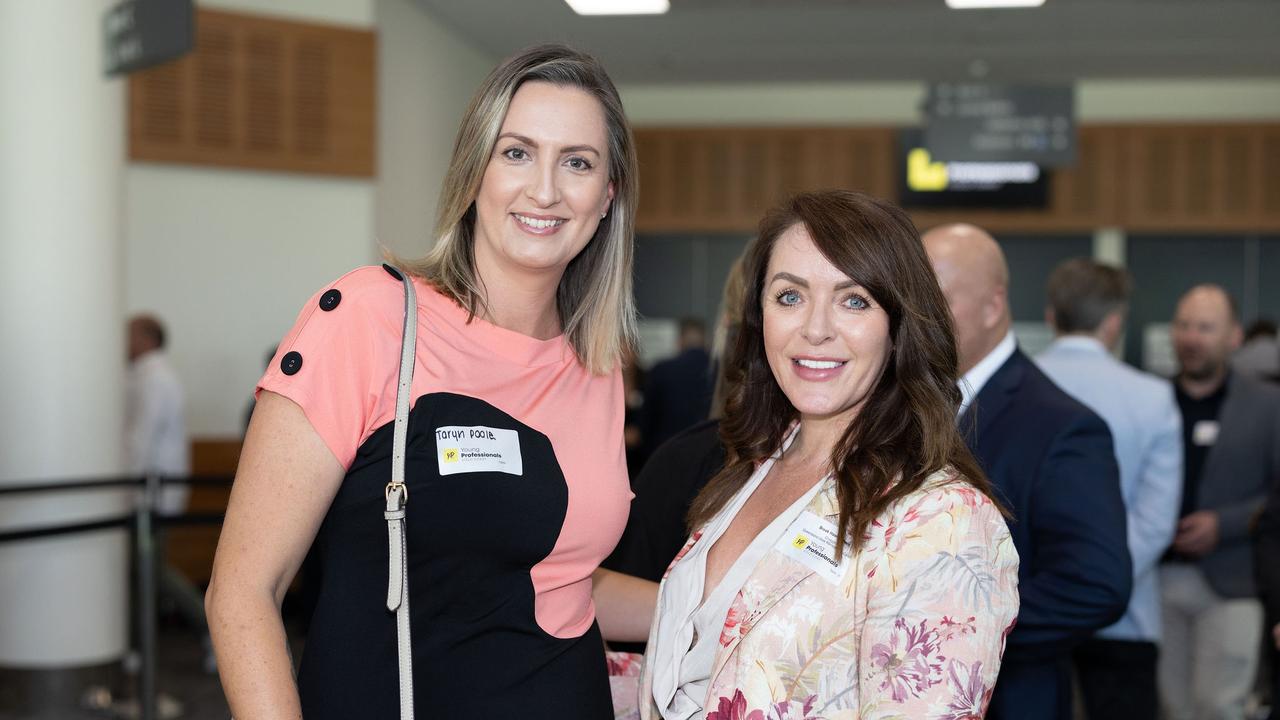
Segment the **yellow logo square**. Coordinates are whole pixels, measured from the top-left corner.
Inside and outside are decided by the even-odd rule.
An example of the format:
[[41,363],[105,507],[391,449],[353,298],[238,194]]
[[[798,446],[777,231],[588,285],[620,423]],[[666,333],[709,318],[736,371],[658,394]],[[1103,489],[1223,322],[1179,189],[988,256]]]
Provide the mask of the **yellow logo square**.
[[799,534],[792,540],[792,545],[797,549],[804,549],[810,542],[809,538],[803,534]]
[[442,451],[442,457],[445,463],[456,463],[459,459],[459,450],[455,448],[447,448]]

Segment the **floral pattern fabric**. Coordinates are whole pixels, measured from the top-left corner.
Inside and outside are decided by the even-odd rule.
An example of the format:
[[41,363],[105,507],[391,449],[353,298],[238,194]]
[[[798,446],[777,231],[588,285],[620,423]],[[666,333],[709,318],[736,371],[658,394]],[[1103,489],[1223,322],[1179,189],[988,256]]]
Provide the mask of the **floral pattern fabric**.
[[[998,672],[1005,642],[1018,611],[1017,578],[1018,558],[1004,520],[990,500],[947,470],[930,477],[920,490],[896,503],[871,525],[857,554],[846,549],[840,582],[829,581],[777,549],[770,550],[740,590],[726,618],[704,708],[708,720],[970,720],[984,716]],[[652,668],[646,666],[640,676],[639,708],[620,703],[617,716],[661,720],[652,697]],[[834,483],[828,479],[807,510],[834,523],[838,517]]]

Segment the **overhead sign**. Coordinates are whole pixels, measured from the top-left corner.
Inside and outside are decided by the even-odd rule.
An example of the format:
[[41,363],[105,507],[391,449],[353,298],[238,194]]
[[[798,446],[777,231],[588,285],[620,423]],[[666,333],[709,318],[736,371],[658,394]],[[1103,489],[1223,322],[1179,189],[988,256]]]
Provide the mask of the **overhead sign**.
[[1006,162],[942,162],[933,157],[931,148],[924,147],[923,133],[914,129],[905,129],[899,132],[899,150],[900,164],[899,204],[912,208],[1044,208],[1048,200],[1048,173],[1034,163],[1022,161]]
[[1065,167],[1075,163],[1076,142],[1074,86],[1068,85],[1014,85],[967,83],[937,83],[930,87],[925,110],[926,122],[925,145],[936,160],[970,162],[1015,161],[1031,162],[1044,167]]
[[105,72],[109,75],[119,75],[155,65],[179,57],[192,49],[194,42],[194,17],[193,0],[126,0],[111,7],[104,16]]

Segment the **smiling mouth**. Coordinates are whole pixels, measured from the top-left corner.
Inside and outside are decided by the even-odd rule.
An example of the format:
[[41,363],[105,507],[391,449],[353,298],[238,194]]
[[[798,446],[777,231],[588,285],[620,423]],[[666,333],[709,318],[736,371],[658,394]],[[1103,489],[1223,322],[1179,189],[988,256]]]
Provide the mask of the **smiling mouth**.
[[806,368],[818,370],[828,370],[837,368],[845,364],[847,361],[822,360],[802,359],[793,359],[794,363]]
[[560,226],[567,221],[564,219],[537,219],[524,216],[513,212],[513,216],[522,224],[528,227],[541,230]]

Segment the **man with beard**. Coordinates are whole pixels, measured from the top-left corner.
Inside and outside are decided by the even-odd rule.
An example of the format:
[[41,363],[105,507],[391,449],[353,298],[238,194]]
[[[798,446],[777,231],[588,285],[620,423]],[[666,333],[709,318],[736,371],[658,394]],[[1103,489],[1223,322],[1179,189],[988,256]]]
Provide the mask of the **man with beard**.
[[1161,587],[1164,643],[1159,660],[1159,684],[1166,717],[1175,720],[1209,718],[1229,720],[1244,717],[1245,702],[1255,678],[1263,619],[1253,574],[1250,531],[1269,488],[1280,478],[1280,390],[1229,370],[1229,358],[1241,342],[1242,333],[1233,301],[1220,286],[1202,285],[1191,288],[1178,302],[1171,336],[1179,367],[1174,386],[1183,422],[1184,478],[1180,518],[1172,546],[1161,571]]

